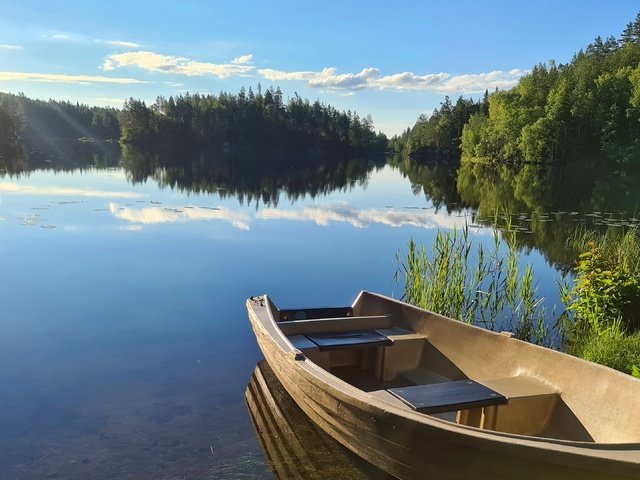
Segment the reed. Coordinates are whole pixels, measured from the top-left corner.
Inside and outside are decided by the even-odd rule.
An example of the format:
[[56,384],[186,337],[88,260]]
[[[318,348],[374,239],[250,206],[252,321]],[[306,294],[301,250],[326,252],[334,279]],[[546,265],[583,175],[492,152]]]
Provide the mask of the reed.
[[403,281],[403,299],[410,303],[446,316],[494,330],[504,330],[512,332],[516,338],[540,344],[548,344],[548,331],[546,325],[546,313],[542,297],[538,297],[533,268],[530,264],[520,270],[520,256],[516,247],[516,233],[507,220],[501,235],[496,225],[493,229],[493,244],[488,250],[470,234],[468,226],[445,231],[439,230],[429,250],[410,239],[406,256],[398,255],[399,266],[396,272],[396,281]]

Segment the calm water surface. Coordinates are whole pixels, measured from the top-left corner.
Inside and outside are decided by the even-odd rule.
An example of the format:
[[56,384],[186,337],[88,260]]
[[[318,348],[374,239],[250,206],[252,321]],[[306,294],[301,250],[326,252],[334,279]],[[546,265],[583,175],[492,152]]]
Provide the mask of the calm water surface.
[[[397,296],[401,295],[393,277],[397,267],[396,254],[412,238],[428,245],[437,230],[475,221],[463,206],[444,208],[395,167],[342,165],[342,179],[327,178],[325,188],[315,186],[312,194],[291,186],[245,182],[242,188],[198,176],[198,168],[159,168],[113,154],[75,160],[72,152],[46,157],[31,153],[30,167],[7,168],[0,175],[0,478],[128,479],[153,478],[272,478],[254,431],[243,396],[260,356],[245,313],[245,298],[266,292],[281,306],[349,305],[361,288]],[[535,265],[542,292],[554,303],[558,273],[535,248],[523,258]],[[471,229],[480,241],[491,242],[491,234],[480,227]]]

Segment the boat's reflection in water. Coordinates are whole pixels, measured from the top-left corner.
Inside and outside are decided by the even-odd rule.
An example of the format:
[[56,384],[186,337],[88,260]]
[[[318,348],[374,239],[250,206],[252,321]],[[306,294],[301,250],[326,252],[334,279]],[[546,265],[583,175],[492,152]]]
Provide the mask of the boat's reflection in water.
[[247,405],[257,434],[272,471],[277,479],[323,479],[389,479],[393,478],[349,451],[312,423],[292,399],[276,377],[264,359],[256,367],[245,393]]

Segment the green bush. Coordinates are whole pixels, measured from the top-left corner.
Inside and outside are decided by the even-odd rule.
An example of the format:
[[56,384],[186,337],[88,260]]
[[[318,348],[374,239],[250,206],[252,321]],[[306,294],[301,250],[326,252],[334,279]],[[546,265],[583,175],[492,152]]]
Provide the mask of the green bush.
[[579,230],[570,242],[570,246],[581,251],[575,270],[575,280],[572,288],[564,287],[562,299],[566,307],[565,314],[560,324],[565,340],[565,349],[569,353],[640,377],[640,322],[640,240],[636,227],[623,232],[610,230],[603,234]]

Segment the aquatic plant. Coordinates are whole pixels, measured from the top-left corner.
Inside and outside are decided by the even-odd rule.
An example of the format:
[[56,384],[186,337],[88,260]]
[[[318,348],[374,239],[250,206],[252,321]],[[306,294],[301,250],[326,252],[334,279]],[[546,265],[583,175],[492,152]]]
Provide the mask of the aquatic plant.
[[410,239],[405,258],[398,254],[399,266],[395,276],[397,281],[403,280],[403,300],[423,308],[470,323],[494,330],[508,330],[517,338],[540,344],[548,344],[548,331],[546,325],[546,312],[542,297],[538,297],[533,268],[530,264],[520,270],[520,255],[516,246],[516,234],[508,222],[501,234],[496,225],[493,229],[493,245],[488,251],[481,243],[470,236],[468,226],[445,231],[439,230],[429,250]]

